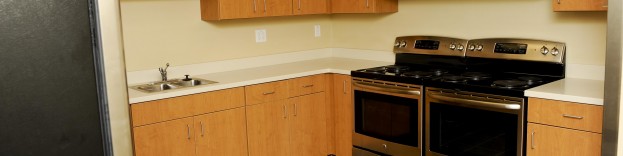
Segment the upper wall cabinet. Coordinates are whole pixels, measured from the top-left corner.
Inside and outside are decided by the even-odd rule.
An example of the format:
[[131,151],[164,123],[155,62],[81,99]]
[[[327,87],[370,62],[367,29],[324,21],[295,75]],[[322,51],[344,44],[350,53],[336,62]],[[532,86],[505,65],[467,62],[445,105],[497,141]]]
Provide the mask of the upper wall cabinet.
[[292,4],[293,10],[293,14],[297,15],[318,14],[325,14],[329,13],[329,4],[328,0],[292,0],[293,2],[293,6]]
[[552,0],[553,10],[556,11],[605,11],[609,8],[607,8],[608,3],[606,2],[609,0]]
[[398,0],[331,0],[331,9],[332,13],[389,13],[398,11]]
[[202,19],[207,21],[212,20],[236,19],[245,18],[264,17],[275,16],[281,16],[292,15],[292,8],[293,4],[292,0],[201,0],[201,13]]

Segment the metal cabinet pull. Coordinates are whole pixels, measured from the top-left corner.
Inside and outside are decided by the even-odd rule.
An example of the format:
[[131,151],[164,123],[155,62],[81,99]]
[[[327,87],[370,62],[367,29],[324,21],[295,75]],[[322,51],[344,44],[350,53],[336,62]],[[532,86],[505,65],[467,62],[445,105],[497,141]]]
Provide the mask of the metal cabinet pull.
[[287,112],[286,107],[287,106],[283,105],[283,118],[287,118]]
[[531,134],[531,149],[535,149],[534,140],[535,131],[534,130]]
[[344,80],[343,83],[343,93],[346,94],[347,94],[346,89],[346,80]]
[[267,10],[267,5],[266,0],[264,0],[264,11],[266,14]]
[[275,91],[271,91],[273,92],[266,92],[262,94],[264,95],[270,95],[275,93]]
[[190,127],[187,123],[187,139],[190,140],[191,138],[191,137],[190,134],[191,136],[190,131]]
[[564,114],[561,116],[568,118],[579,119],[583,119],[583,117],[581,116],[577,116],[565,114]]
[[369,8],[369,0],[366,0],[366,8]]
[[301,0],[298,0],[298,10],[301,10]]
[[561,4],[560,0],[557,0],[557,3],[560,4]]
[[301,86],[304,88],[307,88],[315,86],[312,84],[308,85]]
[[200,122],[201,130],[201,135],[203,138],[204,134],[204,126],[202,122]]
[[295,102],[294,107],[294,114],[292,115],[297,116],[297,105]]
[[256,0],[253,0],[253,3],[254,7],[253,5],[254,11],[255,13],[257,11],[257,7],[256,2],[257,4]]

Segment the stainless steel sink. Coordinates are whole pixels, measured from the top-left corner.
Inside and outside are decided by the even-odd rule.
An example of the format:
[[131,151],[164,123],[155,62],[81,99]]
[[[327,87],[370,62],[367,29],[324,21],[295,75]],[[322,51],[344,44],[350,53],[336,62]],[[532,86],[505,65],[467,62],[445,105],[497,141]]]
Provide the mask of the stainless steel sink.
[[191,87],[202,85],[213,84],[218,82],[208,80],[200,79],[194,78],[196,79],[188,80],[190,81],[185,81],[181,79],[177,79],[169,80],[165,82],[157,82],[139,85],[129,87],[131,88],[140,91],[148,93],[158,92],[168,90]]

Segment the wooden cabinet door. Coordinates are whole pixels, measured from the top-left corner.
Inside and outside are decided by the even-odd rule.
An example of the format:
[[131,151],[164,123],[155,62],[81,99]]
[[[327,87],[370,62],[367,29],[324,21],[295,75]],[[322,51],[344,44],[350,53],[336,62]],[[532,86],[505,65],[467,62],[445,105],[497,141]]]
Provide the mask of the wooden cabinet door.
[[351,76],[347,75],[334,74],[333,79],[333,97],[332,101],[335,108],[335,125],[336,147],[336,155],[345,155],[349,156],[352,155],[352,136],[354,129],[354,107],[352,90],[351,85]]
[[328,0],[293,0],[293,10],[294,14],[298,15],[315,14],[325,14],[329,13],[329,7]]
[[332,0],[331,3],[331,12],[334,13],[369,13],[373,12],[373,8],[372,8],[374,0]]
[[282,16],[291,15],[293,14],[292,9],[292,0],[257,0],[260,1],[264,8],[261,9],[264,11],[264,16],[268,17],[273,16]]
[[196,147],[196,152],[197,156],[245,156],[248,154],[247,145],[247,137],[245,112],[245,108],[237,108],[235,109],[227,110],[203,115],[195,117],[194,125],[195,129]]
[[134,145],[135,155],[138,156],[190,156],[195,155],[195,145],[193,129],[193,117],[184,118],[170,121],[137,127],[133,128]]
[[537,124],[532,123],[528,123],[527,134],[527,156],[601,156],[601,134],[556,127]]
[[556,11],[605,11],[607,10],[608,0],[552,0],[553,10]]
[[263,7],[259,3],[260,0],[201,0],[201,12],[203,20],[217,20],[226,19],[249,18],[258,17],[263,16],[264,12],[263,11]]
[[282,100],[249,106],[246,107],[247,119],[247,123],[249,156],[288,156],[289,140],[286,106],[286,100]]
[[290,156],[321,156],[328,155],[327,125],[326,110],[325,93],[323,92],[289,99],[288,104],[290,112],[288,121],[290,124]]

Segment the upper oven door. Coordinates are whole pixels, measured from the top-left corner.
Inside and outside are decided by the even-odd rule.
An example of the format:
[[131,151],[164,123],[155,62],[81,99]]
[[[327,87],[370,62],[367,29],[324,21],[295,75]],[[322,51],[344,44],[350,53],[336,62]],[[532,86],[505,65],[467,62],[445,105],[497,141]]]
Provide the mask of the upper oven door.
[[506,97],[483,94],[431,88],[427,88],[426,91],[426,149],[427,155],[435,156],[440,155],[459,155],[500,156],[521,156],[523,143],[523,128],[524,124],[523,115],[524,98]]
[[355,112],[355,133],[391,142],[415,147],[419,147],[421,138],[422,110],[422,90],[420,86],[416,85],[403,84],[373,80],[365,81],[354,79],[353,81]]

